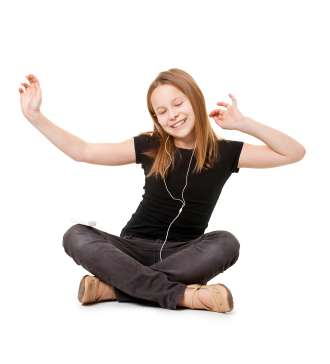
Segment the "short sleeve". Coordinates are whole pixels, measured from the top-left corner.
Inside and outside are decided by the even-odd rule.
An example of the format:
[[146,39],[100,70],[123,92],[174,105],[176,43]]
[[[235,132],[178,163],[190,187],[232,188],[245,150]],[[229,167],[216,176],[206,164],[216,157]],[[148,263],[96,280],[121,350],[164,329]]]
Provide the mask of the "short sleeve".
[[223,142],[222,141],[220,150],[221,156],[225,159],[227,168],[228,168],[230,174],[239,172],[238,164],[240,155],[244,144],[242,141],[228,140],[228,142]]
[[149,156],[147,156],[141,153],[143,153],[154,148],[155,146],[155,138],[151,136],[145,135],[137,135],[139,136],[134,136],[134,142],[136,158],[136,164],[143,164],[147,161],[148,157]]

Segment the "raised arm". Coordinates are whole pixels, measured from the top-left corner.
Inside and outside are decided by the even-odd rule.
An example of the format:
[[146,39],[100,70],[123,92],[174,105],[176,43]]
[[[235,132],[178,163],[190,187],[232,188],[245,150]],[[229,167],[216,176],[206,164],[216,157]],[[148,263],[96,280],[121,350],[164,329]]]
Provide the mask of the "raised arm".
[[135,151],[134,140],[135,139],[131,138],[127,140],[120,143],[86,143],[86,145],[80,161],[83,162],[93,164],[109,166],[114,166],[125,165],[129,164],[136,163],[136,158]]
[[295,163],[303,159],[306,153],[305,148],[297,141],[291,137],[280,131],[263,124],[243,115],[237,108],[237,100],[232,94],[228,94],[232,100],[232,105],[225,102],[218,102],[217,104],[226,108],[228,110],[216,109],[209,114],[221,128],[225,129],[241,131],[257,138],[267,145],[255,145],[244,143],[237,167],[240,168],[272,168]]
[[30,84],[22,83],[22,85],[25,89],[19,88],[21,108],[24,117],[50,141],[54,145],[73,160],[79,162],[111,166],[116,166],[130,164],[136,162],[134,143],[133,137],[121,143],[89,143],[78,137],[70,133],[53,123],[40,112],[40,108],[42,100],[42,95],[39,81],[34,75],[30,74],[26,76]]

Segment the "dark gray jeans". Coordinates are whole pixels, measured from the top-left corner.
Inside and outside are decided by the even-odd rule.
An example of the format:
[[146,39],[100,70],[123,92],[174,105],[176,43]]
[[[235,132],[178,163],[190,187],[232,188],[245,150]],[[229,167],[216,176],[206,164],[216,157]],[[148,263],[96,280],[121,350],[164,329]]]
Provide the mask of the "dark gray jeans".
[[238,260],[240,245],[236,237],[228,231],[220,230],[207,233],[196,239],[184,242],[166,242],[162,250],[162,260],[160,260],[160,250],[163,244],[164,240],[147,240],[131,236],[121,237],[107,233],[93,227],[77,224],[70,227],[63,236],[63,246],[65,251],[73,260],[102,281],[114,286],[116,298],[118,302],[137,301],[151,301],[156,302],[162,307],[168,309],[176,309],[179,299],[186,289],[186,285],[199,283],[205,285],[210,280],[230,267]]

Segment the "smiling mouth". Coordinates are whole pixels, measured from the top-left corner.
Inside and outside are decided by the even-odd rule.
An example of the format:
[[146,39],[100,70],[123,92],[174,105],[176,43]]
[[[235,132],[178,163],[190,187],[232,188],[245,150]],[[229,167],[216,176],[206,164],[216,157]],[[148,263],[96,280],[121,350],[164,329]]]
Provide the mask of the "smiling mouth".
[[174,126],[172,126],[172,128],[176,128],[179,127],[184,124],[187,119],[186,117],[185,119],[178,123]]

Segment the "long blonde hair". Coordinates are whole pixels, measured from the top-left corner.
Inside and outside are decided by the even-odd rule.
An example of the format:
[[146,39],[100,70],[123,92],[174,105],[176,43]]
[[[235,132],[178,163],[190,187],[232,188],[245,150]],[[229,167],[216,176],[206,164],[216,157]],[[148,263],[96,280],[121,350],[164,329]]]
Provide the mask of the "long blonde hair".
[[195,129],[197,144],[194,154],[194,157],[197,161],[193,172],[199,173],[205,169],[212,168],[213,164],[219,161],[220,155],[218,144],[219,140],[229,141],[225,138],[219,137],[214,131],[211,125],[206,108],[205,99],[203,94],[196,82],[187,72],[176,68],[172,68],[167,71],[160,72],[148,89],[147,98],[147,107],[153,121],[154,130],[138,134],[141,135],[147,135],[156,139],[155,147],[152,149],[143,153],[149,157],[155,159],[151,169],[146,178],[152,176],[164,178],[164,171],[170,163],[170,158],[165,149],[165,143],[168,137],[166,147],[168,152],[172,158],[172,163],[165,173],[165,177],[175,166],[174,154],[177,149],[174,143],[173,136],[164,131],[158,122],[155,112],[151,103],[151,94],[156,87],[167,84],[175,87],[182,91],[189,99],[195,116]]

